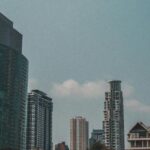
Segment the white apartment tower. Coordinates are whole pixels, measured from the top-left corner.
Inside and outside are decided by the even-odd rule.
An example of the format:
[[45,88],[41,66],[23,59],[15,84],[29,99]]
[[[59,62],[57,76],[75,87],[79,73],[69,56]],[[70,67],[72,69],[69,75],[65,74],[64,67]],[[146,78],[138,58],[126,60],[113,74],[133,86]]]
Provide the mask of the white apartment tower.
[[112,150],[124,150],[124,118],[123,101],[123,95],[121,89],[121,81],[115,80],[109,82],[110,87],[110,91],[105,93],[104,111],[104,119],[103,123],[104,133],[104,142],[107,147]]
[[86,121],[86,119],[82,117],[79,116],[70,120],[70,150],[87,150],[88,148],[88,121]]
[[28,101],[27,126],[27,149],[25,150],[52,150],[52,115],[53,107],[52,98],[48,97],[49,96],[45,93],[39,90],[35,89],[36,90],[32,90],[28,95]]

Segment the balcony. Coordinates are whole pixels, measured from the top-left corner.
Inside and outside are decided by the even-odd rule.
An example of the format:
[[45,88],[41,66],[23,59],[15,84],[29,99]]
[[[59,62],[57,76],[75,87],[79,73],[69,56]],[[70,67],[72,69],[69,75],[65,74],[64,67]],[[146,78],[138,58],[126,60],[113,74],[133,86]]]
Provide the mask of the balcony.
[[150,150],[150,147],[131,147],[127,149],[125,150]]
[[147,140],[145,141],[150,141],[150,137],[128,137],[128,139],[126,140],[131,141],[140,141],[143,140],[141,141]]

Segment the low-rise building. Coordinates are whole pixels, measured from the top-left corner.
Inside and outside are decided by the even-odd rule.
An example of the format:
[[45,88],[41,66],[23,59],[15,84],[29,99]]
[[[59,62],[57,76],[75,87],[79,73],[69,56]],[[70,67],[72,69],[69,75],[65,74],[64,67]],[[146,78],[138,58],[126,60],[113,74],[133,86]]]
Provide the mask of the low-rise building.
[[150,127],[145,125],[145,124],[141,122],[137,122],[139,123],[136,123],[136,125],[134,125],[130,131],[129,130],[128,137],[129,146],[128,150],[150,150]]

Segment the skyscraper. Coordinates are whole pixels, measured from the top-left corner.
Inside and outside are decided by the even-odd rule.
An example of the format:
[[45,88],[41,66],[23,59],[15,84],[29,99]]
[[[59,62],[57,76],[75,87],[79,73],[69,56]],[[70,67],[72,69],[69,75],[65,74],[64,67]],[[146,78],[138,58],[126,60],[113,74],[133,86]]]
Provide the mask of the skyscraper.
[[105,93],[104,111],[104,122],[103,120],[104,133],[105,145],[109,148],[115,150],[124,150],[124,118],[123,101],[123,95],[121,89],[121,81],[114,80],[109,82],[110,86],[110,91]]
[[82,117],[79,116],[70,120],[70,150],[87,150],[88,146],[88,121],[86,121],[86,119]]
[[37,90],[32,90],[28,95],[28,104],[27,123],[27,150],[39,149],[42,150],[52,150],[52,112],[53,108],[52,99],[45,94],[44,92]]
[[26,140],[25,128],[26,120],[26,109],[27,91],[28,69],[28,61],[22,53],[22,35],[17,31],[13,27],[13,22],[11,21],[2,14],[0,12],[0,149],[24,150],[25,150]]

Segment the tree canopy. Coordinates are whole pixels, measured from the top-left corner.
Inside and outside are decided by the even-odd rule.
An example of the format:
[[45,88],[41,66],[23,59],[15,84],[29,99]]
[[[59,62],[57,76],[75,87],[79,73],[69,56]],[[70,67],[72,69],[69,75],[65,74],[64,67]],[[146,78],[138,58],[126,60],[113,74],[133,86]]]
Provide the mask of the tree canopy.
[[100,143],[101,142],[97,142],[91,146],[90,150],[108,150],[106,146],[105,145]]

